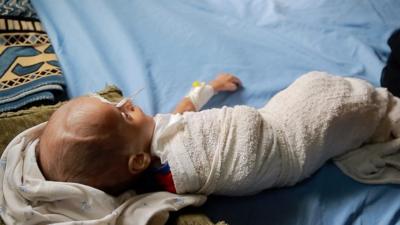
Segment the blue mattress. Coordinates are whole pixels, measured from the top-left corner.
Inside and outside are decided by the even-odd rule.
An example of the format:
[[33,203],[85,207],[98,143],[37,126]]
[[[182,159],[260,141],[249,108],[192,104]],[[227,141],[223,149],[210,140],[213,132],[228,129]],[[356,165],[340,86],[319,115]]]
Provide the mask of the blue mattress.
[[[320,70],[344,76],[362,77],[378,86],[381,71],[390,51],[386,42],[392,32],[400,26],[400,0],[248,0],[244,1],[224,0],[148,0],[142,1],[120,0],[109,1],[105,0],[33,0],[34,5],[51,39],[65,75],[69,96],[73,97],[101,89],[107,84],[117,84],[127,95],[144,86],[144,90],[135,101],[149,114],[169,112],[186,93],[194,80],[208,81],[221,71],[234,73],[243,81],[244,87],[234,94],[222,94],[213,99],[206,107],[218,107],[225,105],[246,104],[257,107],[263,106],[268,99],[303,73],[313,70]],[[332,163],[328,163],[311,178],[293,187],[265,191],[255,196],[233,198],[212,196],[206,204],[199,209],[215,220],[223,219],[232,225],[265,224],[396,224],[400,217],[400,186],[390,185],[366,185],[355,182],[341,173]]]

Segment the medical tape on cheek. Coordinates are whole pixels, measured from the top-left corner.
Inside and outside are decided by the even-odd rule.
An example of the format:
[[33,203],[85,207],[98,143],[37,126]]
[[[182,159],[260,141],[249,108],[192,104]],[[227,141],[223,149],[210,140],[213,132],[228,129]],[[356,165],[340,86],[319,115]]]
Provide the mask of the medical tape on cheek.
[[88,95],[89,97],[93,97],[98,99],[102,102],[104,103],[113,104],[113,103],[101,96],[97,94],[93,93]]
[[[129,99],[130,98],[125,98],[121,99],[118,103],[112,102],[99,95],[95,93],[93,93],[88,95],[89,97],[93,97],[99,99],[101,102],[115,106],[117,108],[122,107]],[[125,117],[127,116],[125,112],[121,112],[122,116]],[[136,91],[135,93],[137,93]]]
[[116,108],[120,108],[121,107],[129,101],[129,98],[126,98],[126,97],[122,99],[116,104],[115,105]]
[[133,102],[135,98],[144,88],[145,87],[143,87],[139,89],[129,96],[127,97],[125,97],[118,102],[115,106],[118,108],[122,107],[125,104],[130,100]]
[[130,117],[132,120],[132,118],[129,114],[125,112],[125,109],[121,108],[129,101],[131,101],[131,104],[134,105],[133,102],[135,98],[144,88],[144,86],[136,91],[128,97],[125,97],[123,98],[118,102],[113,105],[121,112],[121,115],[125,118],[123,119],[127,119],[127,117]]

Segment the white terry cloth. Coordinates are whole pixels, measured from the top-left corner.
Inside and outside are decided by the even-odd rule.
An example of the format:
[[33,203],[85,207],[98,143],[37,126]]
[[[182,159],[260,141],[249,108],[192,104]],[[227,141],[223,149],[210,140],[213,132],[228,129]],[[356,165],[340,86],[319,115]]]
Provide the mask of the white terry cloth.
[[396,184],[400,184],[400,138],[398,138],[388,142],[366,145],[358,149],[335,158],[334,162],[345,174],[362,183],[379,184],[385,184],[389,183]]
[[127,192],[116,198],[88,186],[75,183],[54,182],[45,180],[36,162],[35,147],[38,142],[38,137],[45,125],[44,123],[27,130],[18,135],[7,147],[1,158],[0,165],[0,215],[6,224],[19,224],[23,225],[36,224],[92,224],[136,224],[140,225],[153,224],[160,225],[165,223],[169,215],[168,211],[175,211],[189,205],[200,205],[207,199],[203,196],[197,195],[178,195],[165,192],[160,192],[137,195],[132,191]]
[[[382,136],[377,138],[377,141],[381,141],[381,143],[374,143],[366,145],[335,158],[334,161],[337,166],[346,174],[356,180],[363,183],[382,184],[389,183],[396,184],[400,184],[400,99],[389,94],[388,96],[387,115],[382,122],[380,127],[376,133]],[[385,142],[384,136],[386,135],[389,130],[395,139]]]
[[311,72],[302,76],[286,89],[274,96],[262,110],[267,120],[279,126],[279,131],[284,134],[291,150],[297,155],[297,160],[301,168],[301,175],[294,182],[308,177],[324,163],[331,158],[358,148],[365,143],[372,143],[388,141],[392,133],[398,133],[399,116],[393,116],[394,109],[391,102],[399,99],[393,97],[385,88],[375,88],[366,81],[354,78],[333,76],[323,72]]
[[[218,109],[212,109],[194,113],[190,112],[179,115],[160,115],[155,116],[156,126],[152,146],[153,154],[158,155],[163,163],[168,162],[170,167],[177,193],[192,193],[234,195],[252,194],[265,188],[275,185],[275,181],[279,180],[282,162],[288,162],[280,159],[279,145],[270,126],[264,122],[260,114],[256,109],[245,106],[237,106],[233,108],[225,107]],[[255,180],[259,181],[263,185],[253,186]]]
[[375,88],[367,82],[358,79],[337,77],[321,72],[312,72],[302,76],[286,89],[276,95],[260,110],[244,106],[207,110],[197,113],[185,113],[181,115],[157,115],[155,135],[152,145],[153,154],[159,156],[163,162],[169,163],[175,184],[178,193],[192,192],[206,194],[241,195],[250,194],[266,188],[291,185],[309,176],[329,159],[357,148],[366,142],[387,141],[391,133],[396,133],[396,120],[391,114],[390,100],[394,98],[384,88]]

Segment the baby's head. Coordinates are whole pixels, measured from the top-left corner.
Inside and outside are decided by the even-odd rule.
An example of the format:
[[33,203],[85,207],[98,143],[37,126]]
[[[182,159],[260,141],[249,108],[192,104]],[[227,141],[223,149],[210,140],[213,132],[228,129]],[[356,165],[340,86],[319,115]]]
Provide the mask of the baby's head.
[[50,118],[40,138],[39,147],[39,164],[46,179],[55,181],[74,182],[88,185],[102,190],[111,194],[117,194],[129,187],[136,179],[149,165],[151,160],[149,151],[154,125],[153,118],[144,114],[142,110],[134,105],[129,101],[118,107],[94,97],[81,97],[70,101],[58,109]]

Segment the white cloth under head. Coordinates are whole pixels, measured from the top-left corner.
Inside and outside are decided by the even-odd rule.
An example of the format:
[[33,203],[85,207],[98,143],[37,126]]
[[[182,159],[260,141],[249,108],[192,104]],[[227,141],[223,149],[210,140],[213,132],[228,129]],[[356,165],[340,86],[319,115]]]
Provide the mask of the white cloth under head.
[[202,204],[206,199],[203,195],[179,195],[163,192],[136,195],[133,191],[127,192],[116,198],[89,186],[73,183],[46,181],[41,172],[36,161],[35,150],[40,135],[45,125],[44,123],[27,130],[18,135],[7,147],[0,159],[0,215],[6,224],[28,225],[33,224],[74,224],[78,225],[89,224],[132,224],[132,220],[139,225],[155,224],[161,225],[166,223],[170,211],[176,211],[185,206]]

